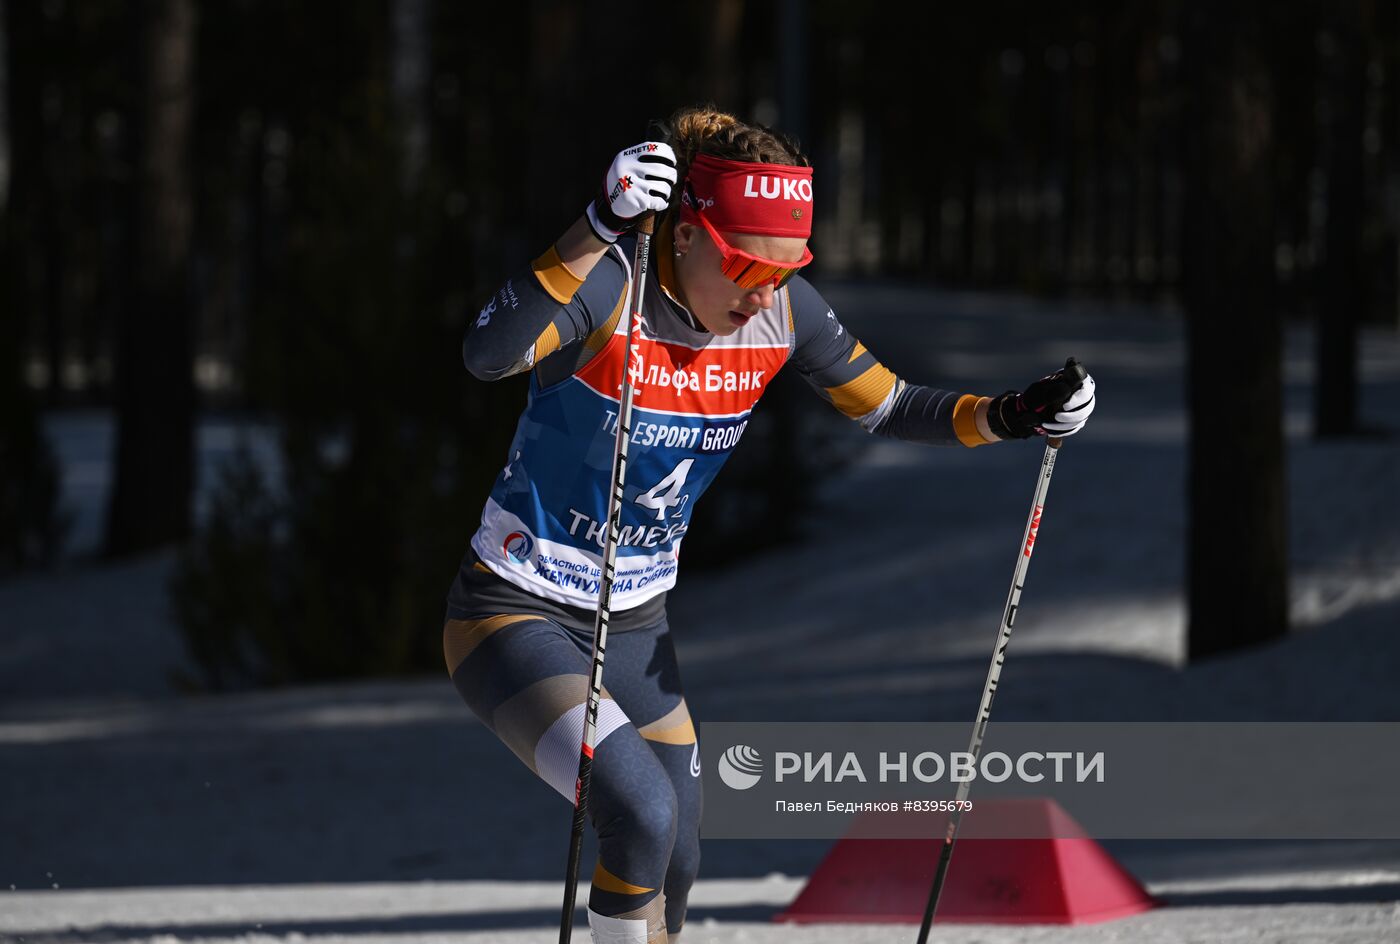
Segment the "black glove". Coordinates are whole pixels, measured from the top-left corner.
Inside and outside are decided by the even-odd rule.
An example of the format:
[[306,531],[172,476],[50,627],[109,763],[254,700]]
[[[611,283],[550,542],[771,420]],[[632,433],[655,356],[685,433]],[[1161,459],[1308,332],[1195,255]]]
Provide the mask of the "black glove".
[[1074,434],[1082,428],[1095,405],[1095,381],[1074,358],[1069,358],[1064,368],[1035,381],[1022,392],[1012,390],[992,399],[987,414],[988,426],[995,435],[1003,439],[1047,435],[1060,438]]

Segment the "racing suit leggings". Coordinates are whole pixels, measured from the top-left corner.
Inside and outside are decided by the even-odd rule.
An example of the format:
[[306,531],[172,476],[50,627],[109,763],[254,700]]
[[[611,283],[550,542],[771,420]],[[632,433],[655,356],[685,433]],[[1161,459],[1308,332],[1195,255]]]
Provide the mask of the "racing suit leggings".
[[[698,870],[702,794],[696,733],[683,696],[672,640],[664,613],[656,624],[609,635],[586,812],[598,837],[599,857],[593,873],[589,909],[597,915],[646,923],[646,941],[663,942],[679,933],[684,921],[688,893]],[[537,615],[472,614],[449,605],[444,630],[444,655],[454,686],[473,712],[518,758],[573,805],[593,642],[590,634]]]

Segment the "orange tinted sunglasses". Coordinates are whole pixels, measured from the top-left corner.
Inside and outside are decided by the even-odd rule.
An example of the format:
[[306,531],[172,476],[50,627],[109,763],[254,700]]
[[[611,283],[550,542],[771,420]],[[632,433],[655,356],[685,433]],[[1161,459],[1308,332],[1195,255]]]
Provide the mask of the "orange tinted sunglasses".
[[771,283],[775,289],[782,287],[801,269],[813,261],[813,254],[805,245],[802,258],[796,262],[778,262],[760,257],[729,245],[700,211],[695,213],[722,254],[721,272],[741,289],[755,289]]

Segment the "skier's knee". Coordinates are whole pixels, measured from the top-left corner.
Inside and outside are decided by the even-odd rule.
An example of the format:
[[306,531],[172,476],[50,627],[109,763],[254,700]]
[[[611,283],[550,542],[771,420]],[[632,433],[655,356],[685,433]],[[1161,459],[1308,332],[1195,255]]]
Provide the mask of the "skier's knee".
[[668,782],[661,780],[622,812],[622,833],[632,841],[652,852],[660,854],[660,860],[664,862],[675,841],[678,818],[678,806],[675,793]]

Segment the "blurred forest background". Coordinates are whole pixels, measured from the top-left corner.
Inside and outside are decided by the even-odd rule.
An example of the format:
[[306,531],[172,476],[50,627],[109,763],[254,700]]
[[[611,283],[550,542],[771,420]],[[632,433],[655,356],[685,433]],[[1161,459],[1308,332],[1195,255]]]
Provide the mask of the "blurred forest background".
[[[609,158],[679,106],[707,101],[799,136],[817,166],[816,278],[896,278],[1061,297],[1128,298],[1181,306],[1190,324],[1192,423],[1191,657],[1281,635],[1287,623],[1279,339],[1286,318],[1317,320],[1317,436],[1356,436],[1357,326],[1400,323],[1400,37],[1396,5],[1369,2],[922,4],[893,16],[837,0],[728,0],[657,5],[350,0],[333,4],[260,0],[0,0],[0,575],[60,559],[64,535],[56,462],[41,430],[43,410],[110,408],[118,428],[103,555],[116,558],[176,544],[184,548],[171,592],[208,687],[441,669],[437,637],[444,591],[500,463],[525,394],[523,377],[487,386],[467,378],[460,361],[461,334],[496,286],[540,252],[580,214]],[[685,541],[690,568],[786,539],[832,457],[796,447],[811,396],[780,383]],[[282,456],[278,481],[248,455],[226,469],[207,521],[193,519],[196,421],[218,411],[273,423]]]

